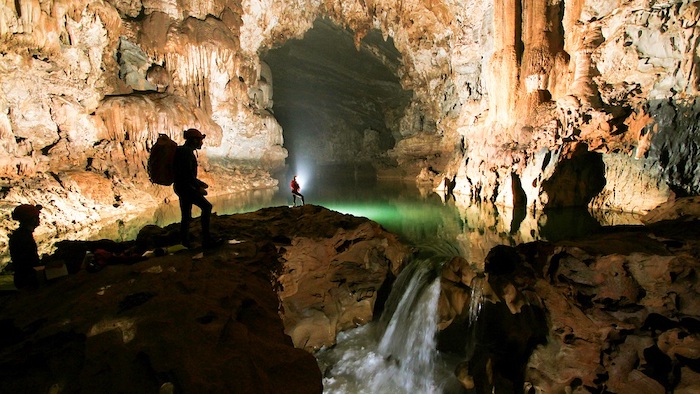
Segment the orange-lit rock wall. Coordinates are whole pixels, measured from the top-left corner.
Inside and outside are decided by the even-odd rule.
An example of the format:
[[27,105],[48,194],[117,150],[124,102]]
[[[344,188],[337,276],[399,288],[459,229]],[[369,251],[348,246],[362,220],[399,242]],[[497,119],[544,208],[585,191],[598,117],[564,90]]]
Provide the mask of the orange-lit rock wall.
[[[533,208],[587,204],[593,208],[644,212],[664,201],[673,193],[698,193],[698,169],[692,158],[697,147],[697,127],[688,118],[698,117],[698,2],[684,2],[655,6],[648,2],[610,3],[579,1],[545,2],[517,2],[501,1],[493,4],[493,51],[488,64],[491,74],[484,84],[489,104],[488,111],[477,112],[466,106],[457,118],[444,120],[463,135],[465,148],[445,173],[456,181],[457,198],[467,203],[476,200],[490,200],[505,205],[524,204]],[[564,162],[580,163],[584,161],[601,167],[599,180],[576,173],[557,177],[556,186],[551,183]],[[577,200],[575,190],[583,190],[592,195],[586,201]],[[515,201],[518,193],[526,196],[523,202]]]
[[25,202],[43,204],[42,225],[37,230],[37,237],[84,238],[105,221],[125,220],[174,197],[171,187],[151,185],[146,170],[148,152],[159,133],[165,133],[182,143],[182,130],[197,127],[208,136],[199,158],[203,178],[211,183],[213,195],[277,185],[268,172],[282,166],[286,157],[281,128],[268,111],[271,97],[249,99],[249,91],[265,90],[258,84],[262,66],[255,54],[245,54],[240,50],[239,29],[242,23],[240,4],[169,4],[158,2],[4,2],[0,14],[1,77],[0,114],[0,174],[2,181],[2,227],[0,243],[5,245],[7,231],[15,225],[8,214],[15,205]]

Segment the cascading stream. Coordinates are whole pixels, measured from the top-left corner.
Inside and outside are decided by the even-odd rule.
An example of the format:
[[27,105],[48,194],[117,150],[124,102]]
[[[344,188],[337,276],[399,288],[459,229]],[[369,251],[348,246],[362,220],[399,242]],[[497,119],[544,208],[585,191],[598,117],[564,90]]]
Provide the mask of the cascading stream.
[[435,278],[433,273],[427,270],[418,270],[404,291],[403,295],[379,343],[378,351],[388,361],[392,362],[389,373],[377,374],[370,380],[372,388],[380,389],[397,387],[403,389],[407,392],[435,392],[435,385],[430,378],[433,374],[436,356],[437,302],[440,292],[440,281]]
[[472,279],[471,284],[471,295],[469,307],[469,326],[472,327],[477,321],[482,308],[483,302],[483,292],[485,279],[483,276],[477,275]]
[[446,385],[455,381],[452,369],[446,366],[436,350],[437,314],[437,305],[440,294],[440,280],[437,276],[434,264],[426,260],[414,263],[402,271],[393,288],[383,315],[379,321],[338,335],[337,345],[332,348],[319,351],[316,356],[324,373],[324,393],[444,393]]

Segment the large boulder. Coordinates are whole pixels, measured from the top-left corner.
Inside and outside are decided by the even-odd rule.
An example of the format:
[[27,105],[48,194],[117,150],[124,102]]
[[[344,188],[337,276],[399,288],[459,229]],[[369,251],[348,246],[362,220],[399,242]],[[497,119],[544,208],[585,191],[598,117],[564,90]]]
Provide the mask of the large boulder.
[[[316,206],[306,205],[292,210],[268,209],[253,213],[252,220],[265,222],[278,221],[282,226],[276,226],[268,236],[277,242],[281,264],[275,275],[276,284],[286,333],[290,335],[296,347],[312,350],[334,344],[337,333],[369,322],[388,294],[392,278],[399,272],[409,250],[399,243],[395,236],[387,232],[379,225],[366,219],[341,214]],[[236,223],[249,219],[247,215],[240,215]]]

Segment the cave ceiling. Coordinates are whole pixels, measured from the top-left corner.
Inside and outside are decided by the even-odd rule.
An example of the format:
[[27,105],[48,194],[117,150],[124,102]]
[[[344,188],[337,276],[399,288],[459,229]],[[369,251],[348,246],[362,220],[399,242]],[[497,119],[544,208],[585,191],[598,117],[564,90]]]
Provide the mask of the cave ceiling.
[[290,151],[290,160],[297,154],[312,155],[317,163],[346,161],[364,157],[361,153],[364,130],[370,129],[378,132],[377,148],[384,151],[392,148],[395,141],[391,133],[398,129],[398,119],[411,98],[412,92],[402,89],[397,75],[401,68],[401,56],[394,46],[391,38],[384,40],[378,31],[371,31],[361,42],[359,49],[355,47],[352,32],[342,28],[325,19],[317,19],[302,39],[289,40],[279,47],[267,51],[260,56],[271,68],[274,90],[272,111],[284,130],[285,145]]

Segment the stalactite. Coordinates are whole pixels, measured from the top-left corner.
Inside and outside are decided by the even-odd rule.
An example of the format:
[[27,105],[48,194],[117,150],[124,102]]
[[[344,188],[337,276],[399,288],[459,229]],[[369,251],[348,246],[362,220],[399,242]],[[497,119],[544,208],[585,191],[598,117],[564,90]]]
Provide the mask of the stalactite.
[[687,83],[684,90],[689,95],[700,93],[700,2],[694,2],[689,4],[680,16],[681,28],[681,33],[679,39],[683,40],[680,44],[683,49],[683,60],[680,67],[686,77]]
[[[458,173],[456,189],[480,201],[494,198],[496,179],[504,179],[516,164],[530,203],[541,208],[546,201],[538,201],[538,188],[547,172],[536,164],[542,151],[555,151],[578,139],[601,152],[640,153],[639,160],[657,160],[649,166],[672,165],[668,181],[678,183],[691,179],[692,166],[678,156],[695,154],[679,145],[668,145],[677,151],[654,154],[654,138],[672,135],[677,127],[692,127],[667,114],[693,100],[700,90],[698,2],[601,2],[581,0],[512,0],[453,2],[435,0],[291,1],[253,0],[229,4],[201,1],[140,2],[1,0],[5,12],[0,13],[0,87],[0,172],[8,177],[33,176],[62,161],[86,169],[87,156],[110,144],[123,144],[124,156],[131,163],[157,132],[165,130],[177,138],[183,127],[195,126],[205,129],[209,152],[229,161],[243,156],[252,162],[270,156],[283,161],[282,130],[250,101],[249,91],[258,89],[259,52],[290,39],[302,39],[317,17],[327,18],[352,30],[357,40],[375,28],[392,41],[401,56],[394,70],[404,88],[413,90],[412,106],[404,113],[387,115],[388,127],[397,140],[412,136],[421,128],[413,119],[417,107],[428,128],[421,131],[443,138],[429,147],[431,159],[419,159],[442,170]],[[131,70],[135,82],[119,80],[118,37],[124,37],[145,52],[143,63]],[[625,128],[624,120],[639,107],[656,120],[669,120],[642,137]],[[148,84],[150,67],[161,70],[166,84]],[[461,138],[468,142],[460,157],[446,163]],[[474,158],[467,164],[461,163],[462,155]],[[65,158],[58,154],[73,148]],[[522,153],[527,160],[515,159]],[[410,140],[396,146],[409,146]]]
[[497,0],[494,4],[493,30],[494,34],[494,52],[491,63],[491,71],[492,75],[489,85],[489,90],[491,91],[489,116],[505,128],[510,128],[516,119],[513,115],[518,91],[517,83],[519,64],[519,55],[518,50],[519,38],[517,32],[517,0]]
[[167,94],[152,94],[150,95],[128,96],[119,96],[106,98],[96,114],[104,124],[106,134],[101,137],[111,141],[124,142],[126,135],[131,140],[145,145],[149,141],[155,141],[158,133],[165,133],[171,136],[176,141],[182,141],[181,131],[193,126],[199,128],[206,134],[208,133],[214,135],[221,132],[217,125],[210,121],[205,121],[210,118],[198,108],[192,106],[189,101],[181,97]]
[[524,102],[520,104],[518,112],[524,114],[530,114],[534,112],[537,106],[551,98],[551,92],[548,91],[550,74],[553,68],[557,43],[551,42],[552,38],[558,38],[559,32],[555,31],[548,34],[551,29],[559,24],[558,14],[552,15],[548,11],[548,1],[541,0],[523,2],[523,18],[522,39],[524,47],[520,77],[520,89],[522,93]]

